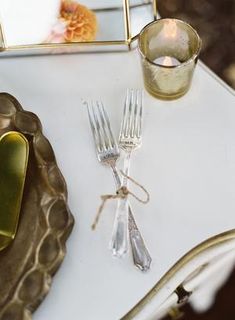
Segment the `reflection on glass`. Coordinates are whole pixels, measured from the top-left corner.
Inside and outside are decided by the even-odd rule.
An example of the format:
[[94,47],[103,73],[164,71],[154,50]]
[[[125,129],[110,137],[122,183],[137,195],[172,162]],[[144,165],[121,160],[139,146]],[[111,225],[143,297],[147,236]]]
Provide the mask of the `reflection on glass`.
[[[102,41],[124,41],[126,38],[126,21],[123,0],[52,0],[48,1],[28,0],[13,1],[5,0],[0,0],[1,25],[3,30],[5,40],[7,47],[11,46],[30,45],[49,43],[56,43]],[[144,25],[153,20],[152,0],[129,0],[130,10],[130,27],[132,35],[135,36],[141,29]]]

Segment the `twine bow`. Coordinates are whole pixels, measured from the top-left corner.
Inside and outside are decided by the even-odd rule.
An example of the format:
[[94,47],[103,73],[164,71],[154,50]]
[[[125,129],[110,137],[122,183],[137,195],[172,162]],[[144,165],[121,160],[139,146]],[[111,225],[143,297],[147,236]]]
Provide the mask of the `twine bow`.
[[99,221],[100,217],[105,205],[108,200],[123,199],[125,199],[130,195],[138,201],[143,204],[147,204],[150,200],[150,196],[147,190],[140,184],[135,180],[129,176],[127,175],[122,171],[119,172],[127,179],[131,181],[131,182],[139,187],[145,193],[146,197],[144,200],[140,198],[132,192],[125,186],[121,186],[116,192],[116,194],[111,194],[101,195],[101,203],[99,207],[93,223],[91,227],[94,231]]

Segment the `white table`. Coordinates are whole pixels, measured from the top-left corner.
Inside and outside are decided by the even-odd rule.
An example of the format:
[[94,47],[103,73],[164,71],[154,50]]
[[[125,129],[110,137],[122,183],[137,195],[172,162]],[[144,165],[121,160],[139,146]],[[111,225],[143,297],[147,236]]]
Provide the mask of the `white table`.
[[192,87],[189,93],[179,100],[164,102],[145,94],[145,124],[143,145],[141,151],[136,152],[135,163],[132,168],[132,176],[144,184],[151,194],[151,202],[145,206],[133,201],[134,212],[153,259],[152,270],[145,275],[135,269],[129,256],[122,260],[113,259],[107,248],[114,216],[112,212],[116,206],[113,202],[108,205],[96,232],[91,232],[90,227],[99,203],[99,195],[114,191],[114,187],[111,172],[97,162],[95,154],[86,112],[81,102],[82,98],[102,98],[108,110],[114,131],[118,134],[125,92],[128,87],[139,88],[143,87],[140,65],[137,52],[122,53],[90,54],[0,59],[0,81],[1,91],[6,91],[14,95],[22,104],[24,108],[36,113],[41,119],[45,134],[49,139],[54,149],[59,166],[67,182],[70,208],[76,219],[74,230],[67,244],[68,253],[62,266],[56,275],[50,293],[34,315],[34,320],[50,319],[55,320],[76,319],[91,320],[117,320],[127,313],[176,261],[192,247],[211,236],[235,227],[235,99],[233,94],[200,64],[197,68]]

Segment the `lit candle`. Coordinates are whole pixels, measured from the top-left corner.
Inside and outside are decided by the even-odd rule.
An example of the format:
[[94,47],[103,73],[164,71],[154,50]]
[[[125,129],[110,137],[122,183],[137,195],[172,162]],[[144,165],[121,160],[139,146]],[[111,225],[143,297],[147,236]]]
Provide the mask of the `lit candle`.
[[175,21],[171,19],[167,20],[165,24],[164,23],[162,33],[164,37],[169,38],[176,39],[178,34],[177,30],[177,26]]
[[164,56],[156,58],[153,62],[156,64],[164,66],[177,66],[181,64],[179,60],[173,57],[167,56]]
[[154,21],[143,28],[139,36],[139,50],[141,57],[145,88],[149,93],[158,98],[165,99],[175,99],[184,95],[190,87],[191,81],[196,64],[198,55],[201,47],[201,40],[197,33],[191,26],[184,22],[176,19],[159,19]]

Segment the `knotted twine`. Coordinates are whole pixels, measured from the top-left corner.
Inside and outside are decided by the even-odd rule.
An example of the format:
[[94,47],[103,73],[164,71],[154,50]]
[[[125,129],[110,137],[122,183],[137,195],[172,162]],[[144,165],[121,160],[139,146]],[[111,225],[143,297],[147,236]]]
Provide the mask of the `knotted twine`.
[[125,199],[130,195],[138,201],[143,204],[147,204],[150,200],[150,196],[148,192],[143,185],[142,185],[135,180],[131,177],[127,175],[121,170],[120,171],[120,172],[125,178],[129,180],[134,184],[136,185],[145,193],[146,197],[144,200],[140,198],[135,194],[129,190],[126,186],[121,186],[116,192],[116,194],[109,194],[101,195],[101,203],[96,214],[93,224],[91,226],[92,230],[95,230],[100,218],[101,214],[102,213],[106,203],[108,200]]

